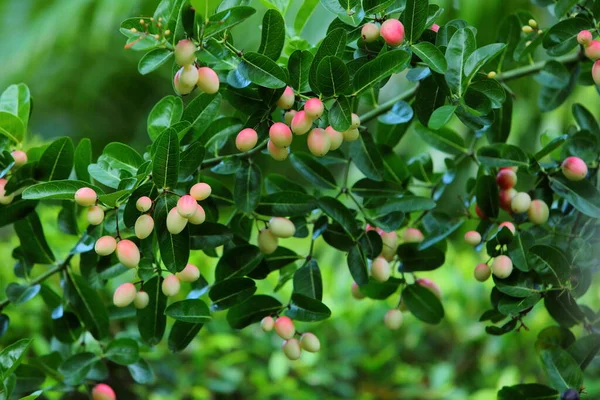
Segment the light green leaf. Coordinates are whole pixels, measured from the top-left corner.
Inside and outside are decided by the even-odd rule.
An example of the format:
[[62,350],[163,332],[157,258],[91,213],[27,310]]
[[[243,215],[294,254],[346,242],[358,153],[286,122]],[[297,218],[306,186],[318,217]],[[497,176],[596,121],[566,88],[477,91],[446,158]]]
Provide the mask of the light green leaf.
[[268,88],[275,89],[286,86],[287,77],[282,68],[269,58],[261,54],[253,52],[244,53],[243,59],[238,68],[241,75],[255,84]]
[[438,73],[443,74],[447,71],[447,62],[444,56],[441,52],[436,46],[431,43],[427,42],[421,42],[411,46],[411,48],[416,55],[426,64],[430,67],[430,69]]
[[155,141],[163,131],[179,121],[181,119],[183,112],[183,102],[180,97],[175,96],[167,96],[162,99],[154,106],[149,115],[147,123],[148,127],[148,134],[151,140]]
[[144,55],[140,60],[138,64],[138,70],[141,75],[145,75],[150,73],[157,69],[168,61],[173,57],[173,53],[171,50],[163,48],[158,48],[152,50]]
[[406,52],[402,50],[393,50],[381,55],[364,65],[355,73],[353,82],[354,90],[354,95],[358,95],[365,90],[370,87],[375,83],[393,74],[401,71],[405,68],[407,63],[410,59],[410,55]]

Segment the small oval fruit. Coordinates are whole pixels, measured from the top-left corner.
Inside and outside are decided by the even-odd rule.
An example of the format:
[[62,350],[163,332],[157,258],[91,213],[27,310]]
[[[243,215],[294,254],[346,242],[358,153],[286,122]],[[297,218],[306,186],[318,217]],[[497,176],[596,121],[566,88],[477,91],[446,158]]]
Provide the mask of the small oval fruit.
[[193,265],[195,264],[188,263],[185,268],[181,271],[176,273],[176,275],[179,279],[180,281],[189,283],[194,282],[199,279],[200,275],[200,272],[197,266]]
[[343,133],[337,131],[330,126],[328,126],[325,130],[329,136],[330,142],[330,151],[336,150],[337,149],[342,145],[344,138]]
[[177,203],[177,210],[180,215],[184,218],[190,218],[196,213],[197,209],[197,203],[195,199],[190,195],[185,195],[180,197]]
[[203,92],[209,94],[214,94],[218,92],[220,85],[219,77],[214,70],[208,67],[202,67],[198,69],[198,74],[197,87]]
[[292,118],[291,126],[292,132],[296,135],[303,135],[307,133],[311,129],[313,121],[306,113],[305,111],[298,111]]
[[307,117],[313,120],[318,119],[321,117],[324,111],[324,106],[321,100],[317,98],[312,98],[307,100],[304,106],[304,111]]
[[283,342],[282,349],[287,358],[291,360],[297,360],[300,358],[301,354],[301,349],[299,341],[297,339],[293,338],[294,339],[290,339]]
[[288,340],[294,337],[296,330],[293,322],[288,316],[282,316],[277,318],[274,325],[275,332],[283,339]]
[[199,225],[205,222],[206,218],[205,210],[204,209],[201,205],[197,204],[196,207],[196,212],[193,216],[188,219],[188,222],[194,225]]
[[578,181],[583,180],[587,176],[588,170],[586,163],[582,159],[578,157],[567,157],[563,162],[561,166],[562,171],[564,176],[570,181]]
[[135,223],[134,229],[136,237],[140,239],[145,239],[150,236],[154,228],[154,221],[152,217],[147,214],[139,216]]
[[116,239],[111,236],[102,236],[96,241],[95,246],[95,251],[98,255],[103,256],[107,256],[111,254],[116,250],[117,244]]
[[269,140],[267,146],[268,151],[272,158],[278,161],[281,161],[286,160],[289,154],[289,149],[287,148],[280,148],[276,146]]
[[600,59],[600,41],[596,40],[592,40],[584,50],[585,55],[591,60],[594,61]]
[[513,235],[516,233],[516,229],[515,225],[512,222],[506,221],[499,224],[498,231],[500,231],[505,227],[510,230]]
[[93,400],[116,400],[116,395],[113,389],[108,385],[101,383],[95,386],[92,390],[92,396]]
[[491,275],[492,271],[488,265],[484,263],[480,263],[475,267],[474,274],[475,279],[480,282],[484,282],[488,280]]
[[531,203],[531,198],[528,193],[522,192],[518,192],[513,198],[511,202],[511,210],[516,213],[522,213],[526,212],[529,208]]
[[185,39],[179,41],[175,47],[175,51],[174,51],[176,63],[181,67],[192,64],[196,58],[195,51],[196,53],[196,47],[191,40]]
[[255,147],[258,141],[258,134],[254,129],[250,128],[246,128],[241,130],[236,137],[236,141],[235,141],[237,149],[242,152],[246,152],[250,150]]
[[259,232],[257,241],[259,249],[262,253],[267,254],[271,254],[277,249],[278,245],[278,238],[274,235],[272,233],[269,228],[264,228]]
[[363,26],[361,30],[361,36],[365,42],[370,43],[375,41],[379,38],[380,34],[380,31],[379,26],[374,23],[368,23],[364,25]]
[[315,156],[319,157],[323,156],[328,153],[330,149],[331,143],[329,136],[325,130],[320,128],[312,129],[308,136],[307,140],[307,144],[310,152]]
[[360,127],[361,122],[360,118],[357,114],[353,113],[351,115],[351,123],[350,128],[356,128],[356,129]]
[[138,248],[136,244],[129,240],[122,240],[117,243],[116,250],[117,257],[120,263],[124,265],[129,268],[135,268],[139,265],[140,257],[140,253]]
[[143,309],[147,307],[149,303],[149,296],[147,292],[140,290],[141,291],[137,292],[135,297],[133,301],[135,308],[139,309]]
[[306,351],[314,353],[318,352],[320,349],[320,342],[317,336],[312,333],[308,332],[301,335],[300,342],[301,348]]
[[142,212],[146,212],[150,210],[152,206],[152,200],[147,196],[141,196],[136,202],[136,207],[138,211]]
[[438,284],[431,280],[426,278],[420,278],[415,280],[415,284],[416,283],[428,289],[429,290],[440,300],[442,299],[442,293],[441,289]]
[[592,77],[595,84],[595,85],[600,86],[600,60],[598,60],[594,62],[592,69]]
[[16,150],[10,153],[14,160],[14,168],[18,168],[26,164],[28,159],[27,155],[24,151],[18,150]]
[[113,304],[117,307],[125,307],[129,305],[134,301],[137,291],[135,286],[131,283],[124,283],[119,286],[115,291],[113,295]]
[[97,200],[97,196],[96,192],[92,189],[88,187],[84,187],[77,190],[74,196],[75,202],[79,205],[84,207],[88,207],[94,205]]
[[384,317],[384,323],[387,328],[391,330],[396,330],[400,328],[402,324],[403,318],[402,312],[400,310],[396,309],[391,309],[386,312],[386,313]]
[[376,281],[381,282],[385,282],[390,279],[391,273],[391,268],[387,260],[384,257],[380,256],[374,259],[371,265],[371,274]]
[[385,258],[386,260],[391,261],[394,257],[396,255],[396,251],[398,247],[398,237],[395,231],[389,232],[381,232],[380,236],[382,240],[382,249],[381,256]]
[[274,320],[271,316],[267,316],[262,319],[260,324],[261,328],[264,332],[269,332],[273,330],[274,324]]
[[291,145],[293,138],[292,132],[290,128],[285,124],[281,122],[276,122],[270,127],[269,132],[269,137],[271,142],[276,146],[280,148],[287,147]]
[[419,243],[423,241],[424,240],[424,236],[422,232],[418,229],[414,228],[410,228],[406,229],[403,235],[403,241],[406,243]]
[[204,200],[210,196],[212,191],[212,190],[209,184],[202,182],[201,182],[194,184],[191,188],[189,193],[196,201],[200,201]]
[[11,203],[14,200],[15,194],[13,193],[9,195],[6,195],[6,191],[5,187],[8,182],[6,179],[2,178],[1,180],[0,178],[0,204],[7,205]]
[[500,189],[507,190],[513,188],[517,183],[517,176],[515,172],[509,169],[501,169],[498,173],[496,177],[496,182]]
[[470,231],[465,233],[464,238],[465,243],[472,246],[476,246],[480,244],[482,240],[482,237],[480,233],[476,231]]
[[440,27],[438,24],[434,24],[428,29],[432,30],[432,31],[437,33],[439,31]]
[[536,225],[540,225],[544,224],[548,221],[549,217],[549,208],[547,204],[542,200],[533,200],[530,205],[528,211],[528,215],[529,221]]
[[178,277],[174,275],[170,275],[165,277],[162,283],[161,287],[162,291],[165,296],[170,297],[177,295],[180,291],[181,285],[180,281]]
[[91,206],[87,211],[87,220],[89,224],[94,225],[98,225],[102,223],[104,219],[105,214],[104,211],[101,207],[97,206]]
[[167,216],[166,225],[167,225],[167,229],[171,234],[175,235],[181,233],[186,226],[189,220],[180,215],[176,206],[169,211]]
[[190,93],[194,90],[195,86],[196,85],[184,85],[181,80],[181,75],[183,71],[183,69],[179,69],[176,73],[173,79],[173,84],[177,92],[182,95],[186,95]]
[[583,46],[586,47],[591,43],[593,38],[591,32],[587,30],[583,30],[578,33],[577,38],[578,43]]
[[517,191],[513,188],[506,190],[500,190],[499,195],[499,202],[500,208],[501,208],[506,211],[511,211],[511,204],[512,200],[517,193]]
[[508,256],[504,255],[500,255],[493,260],[491,268],[494,275],[500,279],[504,279],[511,275],[513,269],[513,265],[512,261]]
[[404,26],[399,20],[395,19],[387,19],[381,26],[380,33],[383,38],[388,45],[393,46],[398,46],[403,43],[405,36]]
[[354,298],[358,300],[364,299],[366,297],[361,293],[359,285],[355,282],[353,282],[351,286],[351,293]]
[[293,107],[295,101],[295,97],[294,90],[289,86],[287,86],[284,91],[280,98],[278,99],[276,103],[277,107],[278,107],[284,110],[288,110]]
[[284,122],[289,126],[291,126],[292,121],[297,112],[296,110],[288,110],[284,115]]
[[359,129],[355,128],[350,128],[342,133],[343,135],[344,140],[348,142],[352,142],[358,139],[360,135]]
[[269,222],[269,229],[273,235],[279,238],[289,238],[293,236],[296,231],[294,223],[290,220],[286,218],[282,217],[272,217]]
[[198,72],[197,68],[193,65],[187,65],[182,67],[179,71],[181,71],[179,75],[179,84],[185,87],[193,87],[197,85],[198,79]]

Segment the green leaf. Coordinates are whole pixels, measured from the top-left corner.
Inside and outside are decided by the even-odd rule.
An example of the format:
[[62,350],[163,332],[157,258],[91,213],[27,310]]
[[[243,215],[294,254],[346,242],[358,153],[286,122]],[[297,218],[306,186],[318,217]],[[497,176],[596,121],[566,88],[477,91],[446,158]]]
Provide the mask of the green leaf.
[[362,285],[367,284],[369,280],[368,267],[366,255],[362,247],[358,243],[354,243],[348,252],[347,261],[348,266],[353,279],[358,285]]
[[162,292],[161,286],[162,282],[162,278],[155,276],[144,283],[143,290],[149,294],[149,303],[147,307],[137,310],[137,323],[141,338],[147,343],[152,346],[158,344],[161,340],[164,334],[166,326],[166,318],[165,311],[167,304],[167,298]]
[[91,177],[88,170],[88,165],[92,164],[92,149],[91,140],[88,138],[82,138],[75,149],[74,156],[74,167],[76,176],[79,180],[87,182],[91,182]]
[[401,100],[395,103],[390,111],[378,117],[378,121],[383,124],[390,125],[402,124],[410,122],[414,116],[414,112],[410,105],[406,102]]
[[218,114],[222,98],[221,94],[212,94],[202,93],[195,98],[188,104],[183,113],[182,120],[190,123],[192,127],[189,135],[187,131],[181,141],[182,144],[186,144],[191,143],[201,138],[208,128],[212,126],[211,124]]
[[529,384],[520,384],[509,387],[505,386],[498,392],[498,400],[511,400],[515,399],[530,400],[559,400],[559,392],[551,388],[544,385],[533,383]]
[[145,75],[150,73],[157,69],[171,59],[173,53],[171,50],[163,48],[157,48],[150,51],[143,56],[140,60],[138,64],[138,70],[141,75]]
[[171,329],[168,339],[168,344],[169,350],[175,352],[179,352],[185,349],[191,342],[196,336],[204,325],[203,323],[190,323],[176,320]]
[[319,3],[319,0],[306,0],[302,2],[302,3],[296,15],[293,26],[295,33],[299,36],[302,32],[303,29],[307,22],[310,18]]
[[0,111],[5,111],[18,117],[24,125],[24,131],[26,131],[31,111],[31,98],[30,91],[27,85],[23,83],[13,84],[7,87],[4,92],[0,96]]
[[416,55],[432,70],[443,75],[446,71],[448,66],[446,60],[444,56],[438,48],[434,45],[428,42],[421,42],[411,46],[411,48]]
[[488,175],[482,175],[477,179],[477,183],[475,191],[478,206],[486,216],[493,219],[497,217],[499,213],[499,191],[495,177]]
[[2,382],[12,374],[21,363],[32,340],[30,339],[21,339],[14,343],[5,347],[0,353],[0,364],[1,380]]
[[293,152],[289,158],[292,164],[300,174],[312,183],[319,187],[326,189],[336,189],[337,187],[335,180],[332,174],[328,169],[318,162],[315,158],[308,154],[303,152]]
[[310,91],[309,80],[309,73],[314,57],[312,53],[308,51],[296,50],[290,56],[288,62],[288,69],[290,77],[290,85],[298,91],[301,92],[305,92]]
[[243,245],[231,248],[225,251],[217,264],[215,271],[215,281],[221,281],[237,277],[242,277],[253,271],[260,263],[263,259],[263,256],[258,247],[248,244]]
[[290,308],[284,313],[294,320],[310,322],[323,320],[329,318],[331,315],[331,310],[323,303],[319,300],[299,293],[293,293],[291,297]]
[[67,290],[65,290],[65,297],[79,318],[83,323],[88,331],[98,340],[108,336],[109,332],[109,319],[108,312],[102,300],[94,289],[91,288],[84,278],[71,272],[67,268]]
[[170,95],[163,98],[154,106],[149,115],[147,120],[148,132],[149,137],[153,141],[157,140],[164,131],[181,120],[183,113],[183,102],[181,98],[177,96]]
[[24,138],[26,130],[25,126],[23,122],[20,118],[16,116],[11,113],[4,111],[0,111],[0,134],[5,136],[12,141],[16,143],[20,143]]
[[16,283],[10,283],[6,288],[6,296],[9,301],[15,305],[19,305],[24,303],[30,300],[36,296],[39,292],[41,288],[40,284],[30,285],[23,285]]
[[154,374],[150,366],[147,361],[141,359],[134,364],[132,364],[127,366],[130,374],[134,381],[140,384],[146,384],[154,382]]
[[528,262],[531,267],[535,271],[547,282],[562,286],[569,280],[571,271],[570,264],[566,257],[558,248],[541,244],[537,244],[529,248],[528,254],[529,256]]
[[81,352],[73,355],[65,360],[59,368],[58,371],[64,376],[66,385],[76,385],[83,381],[83,380],[90,371],[93,363],[98,360],[97,356],[93,353],[89,352]]
[[486,137],[490,143],[505,143],[510,135],[512,120],[513,104],[512,97],[508,96],[502,108],[493,110],[494,116],[494,121],[493,123],[486,132]]
[[328,119],[329,123],[333,129],[339,132],[343,132],[350,128],[352,116],[352,109],[349,100],[344,96],[340,96],[333,104],[328,114]]
[[287,78],[286,74],[282,68],[269,58],[261,54],[253,52],[248,52],[243,55],[243,60],[238,67],[238,70],[241,75],[250,81],[260,86],[273,89],[285,87]]
[[293,292],[301,294],[318,300],[322,300],[323,287],[321,273],[317,262],[314,258],[306,261],[304,265],[295,271],[293,278]]
[[165,315],[179,321],[196,324],[209,322],[211,318],[210,312],[208,306],[201,299],[187,299],[170,304],[165,310]]
[[542,87],[538,99],[538,106],[541,111],[545,112],[554,110],[564,103],[565,99],[567,99],[573,91],[577,83],[581,67],[577,66],[570,71],[569,82],[567,86],[558,90],[550,87]]
[[242,211],[246,213],[252,213],[256,208],[260,200],[262,188],[262,174],[260,168],[255,163],[243,163],[235,175],[235,182],[233,196],[236,206]]
[[342,59],[347,40],[347,32],[342,28],[337,28],[328,33],[319,46],[312,61],[309,72],[309,79],[308,79],[310,87],[316,92],[318,88],[317,79],[317,72],[320,62],[327,56],[335,56]]
[[117,169],[128,171],[131,175],[135,175],[140,167],[144,162],[144,160],[138,152],[129,146],[125,144],[117,142],[114,142],[109,144],[104,148],[103,155],[111,167]]
[[580,323],[584,320],[585,316],[581,309],[580,309],[572,295],[567,291],[555,291],[546,293],[544,304],[548,312],[552,317],[555,320],[563,327],[568,328]]
[[152,198],[157,198],[158,193],[152,182],[147,183],[142,185],[135,189],[130,196],[125,206],[123,214],[123,221],[127,227],[133,227],[137,219],[142,213],[137,210],[136,203],[139,198],[145,196]]
[[233,238],[233,234],[227,226],[216,223],[209,222],[205,222],[200,225],[191,225],[189,228],[191,238],[191,249],[196,250],[213,249],[223,245]]
[[467,60],[476,47],[475,35],[470,28],[461,28],[453,35],[448,44],[445,55],[447,61],[448,67],[445,77],[451,91],[459,96],[462,96],[465,83],[463,79]]
[[268,195],[261,198],[256,210],[260,214],[271,216],[299,216],[307,214],[316,207],[316,200],[313,196],[293,191],[280,191]]
[[364,17],[365,13],[361,6],[361,1],[355,0],[321,0],[321,4],[329,11],[335,14],[342,23],[355,27],[358,26]]
[[481,68],[487,63],[496,57],[506,48],[506,44],[502,43],[494,43],[482,47],[476,50],[471,54],[469,56],[464,66],[464,73],[466,76],[469,82]]
[[435,110],[430,117],[428,127],[434,130],[438,130],[447,124],[453,116],[457,106],[451,105],[446,105],[448,106],[443,106]]
[[356,239],[358,233],[358,229],[356,221],[350,211],[338,200],[335,198],[326,196],[318,199],[318,206],[323,210],[325,214],[332,218],[336,222],[341,225],[348,235],[354,240]]
[[205,27],[204,35],[205,39],[215,35],[225,30],[227,30],[240,23],[251,16],[257,11],[254,8],[245,6],[240,6],[224,10],[209,17],[208,22]]
[[572,111],[574,116],[581,130],[586,130],[592,133],[596,136],[600,138],[600,126],[592,113],[581,104],[573,104]]
[[589,335],[581,337],[571,344],[567,349],[569,353],[579,365],[583,371],[593,360],[596,355],[600,350],[600,334],[589,334]]
[[21,246],[27,260],[32,263],[50,264],[55,261],[55,257],[46,240],[41,222],[36,212],[33,212],[28,214],[25,218],[19,220],[14,223],[14,228],[16,233],[20,240]]
[[37,179],[41,181],[49,181],[67,179],[69,176],[73,167],[74,157],[74,148],[72,140],[67,137],[63,137],[56,140],[51,143],[42,154],[36,168]]
[[174,188],[178,182],[179,164],[180,153],[179,142],[176,132],[172,129],[168,129],[157,138],[156,143],[156,149],[152,166],[152,170],[153,180],[156,186],[160,188]]
[[189,228],[187,226],[178,234],[174,235],[169,232],[166,226],[166,219],[169,211],[175,207],[178,199],[176,195],[162,195],[156,203],[154,211],[155,227],[155,231],[157,235],[159,248],[162,261],[169,271],[173,273],[181,271],[186,267],[189,258],[190,250]]
[[[54,319],[52,321],[52,329],[54,334],[59,341],[63,343],[75,343],[80,337],[83,332],[83,328],[79,320],[75,314],[70,312],[64,312],[60,318]],[[62,299],[59,297],[58,301],[59,305],[57,306],[61,313],[62,311]],[[43,292],[41,297],[44,297]],[[54,293],[57,297],[59,296]]]
[[357,140],[353,141],[350,145],[350,157],[359,170],[368,178],[377,181],[383,180],[381,173],[383,170],[383,160],[372,136],[369,131],[363,131]]
[[248,299],[256,292],[257,288],[253,279],[241,277],[243,278],[233,278],[217,282],[213,285],[209,292],[209,297],[212,301],[211,310],[216,311],[222,311],[232,307]]
[[464,219],[457,218],[453,218],[443,212],[433,211],[426,215],[423,221],[428,233],[424,241],[419,244],[419,249],[423,250],[428,248],[446,238],[454,232],[464,223]]
[[261,43],[258,52],[259,53],[264,55],[275,61],[279,58],[285,42],[285,22],[281,14],[277,10],[269,9],[265,14],[262,21]]
[[455,155],[466,154],[467,152],[463,138],[454,131],[448,128],[443,127],[438,130],[432,130],[420,124],[415,124],[415,130],[421,139],[436,149],[449,154]]
[[355,73],[353,81],[354,91],[353,95],[357,95],[381,80],[401,71],[406,68],[406,64],[410,61],[410,55],[406,52],[402,50],[394,50],[383,54],[359,68]]
[[419,243],[406,243],[400,245],[397,250],[397,253],[400,261],[399,270],[403,272],[428,271],[434,270],[442,266],[445,261],[445,255],[443,251],[436,247],[431,247],[424,250],[419,249]]
[[566,54],[577,46],[577,34],[582,30],[593,28],[589,19],[576,17],[565,19],[552,26],[545,34],[542,42],[543,46],[547,51],[549,56],[558,56]]
[[406,7],[402,15],[402,19],[405,29],[405,37],[408,42],[413,43],[419,38],[426,28],[428,13],[428,0],[406,0]]
[[231,308],[227,315],[227,320],[232,329],[242,329],[254,323],[258,322],[267,316],[276,314],[280,312],[283,306],[279,301],[272,297],[267,295],[255,295],[246,301]]
[[13,223],[25,217],[34,210],[38,202],[36,201],[22,200],[18,200],[6,205],[0,206],[0,227],[8,225]]
[[542,362],[542,366],[552,386],[559,391],[564,391],[570,388],[579,388],[583,383],[583,372],[577,363],[568,352],[559,348],[550,349],[541,351],[540,356]]
[[412,284],[407,286],[402,292],[402,300],[410,312],[417,318],[424,322],[431,324],[436,324],[440,323],[444,316],[444,310],[442,304],[435,294],[428,289],[418,284]]
[[107,347],[104,356],[110,360],[118,364],[125,365],[129,365],[138,362],[139,358],[139,347],[137,341],[129,338],[120,338],[112,341]]
[[534,238],[530,233],[526,232],[522,232],[514,236],[512,242],[508,245],[509,255],[512,261],[514,266],[521,271],[526,272],[530,270],[529,263],[529,258],[528,253],[529,249],[534,242]]
[[539,73],[534,76],[534,79],[540,84],[544,86],[556,89],[562,89],[568,86],[569,82],[570,76],[568,69],[561,63],[554,60],[550,60],[546,62],[543,68]]
[[469,85],[469,90],[473,90],[481,93],[485,95],[490,101],[493,109],[498,109],[502,107],[505,102],[510,101],[510,107],[512,107],[512,99],[509,95],[508,98],[505,90],[497,80],[493,79],[484,79],[473,83]]
[[550,187],[557,195],[566,200],[581,213],[593,218],[600,218],[600,193],[589,180],[584,180],[573,182],[561,177],[559,178],[550,178]]
[[401,284],[406,282],[402,279],[392,277],[387,281],[382,283],[375,280],[372,277],[367,284],[360,286],[360,292],[364,295],[369,298],[378,300],[382,300],[386,299],[396,292]]
[[348,69],[342,60],[335,56],[326,56],[320,62],[317,69],[317,86],[321,93],[326,96],[332,96],[341,94],[350,86],[350,77]]
[[89,187],[95,190],[97,194],[101,195],[103,192],[101,189],[86,182],[73,180],[57,180],[59,181],[45,182],[30,186],[26,189],[24,191],[22,195],[23,199],[40,200],[73,200],[75,192],[79,189],[85,187]]
[[529,161],[525,152],[520,148],[512,145],[504,144],[495,144],[490,146],[484,146],[478,149],[477,154],[478,160],[484,165],[488,167],[498,168],[512,166],[522,167],[527,168],[529,165]]
[[423,125],[427,126],[434,111],[444,105],[446,98],[446,91],[445,82],[437,82],[442,80],[439,75],[431,75],[421,81],[413,104],[413,108],[419,120]]

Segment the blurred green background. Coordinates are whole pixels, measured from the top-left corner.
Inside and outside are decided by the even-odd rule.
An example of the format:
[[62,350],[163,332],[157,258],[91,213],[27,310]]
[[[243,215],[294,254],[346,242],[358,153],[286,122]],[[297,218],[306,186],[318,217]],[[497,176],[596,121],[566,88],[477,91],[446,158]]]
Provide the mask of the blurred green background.
[[[393,333],[381,326],[384,312],[396,302],[354,301],[350,296],[345,255],[318,241],[316,255],[324,276],[324,302],[332,309],[333,319],[309,326],[322,340],[322,350],[318,355],[306,354],[297,362],[288,362],[279,349],[280,340],[253,327],[241,332],[231,332],[222,314],[202,330],[197,339],[181,355],[170,355],[165,342],[144,354],[156,370],[155,384],[133,386],[127,370],[113,365],[110,383],[144,399],[217,398],[282,398],[303,399],[326,398],[384,399],[494,399],[498,387],[524,382],[545,382],[534,347],[537,333],[552,322],[541,304],[525,319],[530,330],[498,337],[487,336],[478,317],[488,308],[491,283],[479,284],[472,277],[472,269],[484,257],[459,245],[451,246],[444,268],[420,275],[436,280],[444,292],[445,320],[440,326],[427,326],[407,314],[403,328]],[[137,63],[142,54],[123,50],[124,39],[117,30],[121,21],[129,16],[152,15],[158,0],[4,0],[0,2],[0,47],[1,61],[0,90],[12,83],[27,82],[34,98],[34,113],[30,123],[31,135],[27,147],[54,137],[92,138],[96,154],[110,141],[124,141],[141,151],[147,144],[146,118],[154,103],[172,91],[168,66],[147,76],[138,75]],[[567,103],[551,113],[541,114],[536,107],[538,85],[530,78],[509,84],[516,94],[513,128],[509,141],[530,150],[538,147],[541,133],[562,134],[572,122],[571,105],[578,101],[599,116],[600,102],[594,87],[579,87]],[[521,8],[533,12],[542,28],[553,21],[551,14],[525,0],[432,0],[445,9],[441,23],[454,18],[464,19],[478,28],[478,45],[494,42],[501,18]],[[50,314],[38,297],[20,308],[10,306],[7,310],[12,326],[0,342],[1,347],[21,337],[34,337],[34,350],[39,354],[63,345],[50,340]],[[18,241],[10,227],[0,230],[0,290],[15,280],[11,252]],[[252,2],[259,10],[251,20],[233,30],[238,49],[257,49],[260,38],[259,26],[265,7],[258,1]],[[42,215],[46,234],[59,257],[69,249],[74,240],[60,233],[55,225],[59,208],[47,208]],[[301,35],[314,44],[324,33],[333,16],[319,6]],[[600,398],[600,366],[596,362],[586,370],[588,398]],[[396,150],[407,157],[427,148],[410,130]],[[394,78],[381,93],[381,102],[404,90],[407,81],[401,76]],[[210,279],[215,261],[197,252],[193,259]],[[308,242],[288,238],[283,244],[302,254],[307,251]],[[595,288],[582,301],[597,308],[600,303],[600,292]],[[116,323],[113,330],[123,335],[137,335],[137,329]],[[275,275],[260,284],[264,292],[271,291],[277,280]],[[123,277],[108,284],[106,302],[117,285],[130,277]],[[451,204],[457,204],[457,190],[444,194]],[[454,243],[459,243],[463,232],[473,227],[472,222],[456,233]],[[442,153],[433,152],[436,167],[443,165]],[[300,1],[294,2],[289,16],[292,21]],[[279,293],[281,299],[288,297],[291,286]],[[359,174],[352,170],[351,180],[359,179]],[[278,164],[281,174],[289,164]],[[58,279],[50,283],[58,290]]]

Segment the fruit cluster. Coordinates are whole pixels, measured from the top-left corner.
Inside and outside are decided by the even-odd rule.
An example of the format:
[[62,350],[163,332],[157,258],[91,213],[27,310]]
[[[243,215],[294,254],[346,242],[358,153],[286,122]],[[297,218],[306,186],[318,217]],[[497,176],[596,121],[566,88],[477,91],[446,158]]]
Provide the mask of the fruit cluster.
[[175,47],[175,62],[181,67],[174,76],[174,87],[179,94],[184,95],[191,93],[196,86],[204,93],[213,94],[219,90],[220,83],[219,78],[215,71],[208,67],[198,67],[196,64],[196,54],[197,46],[190,40],[184,39],[179,41]]
[[600,86],[600,40],[594,40],[591,32],[587,30],[581,30],[577,36],[577,40],[579,44],[583,46],[585,56],[594,62],[592,69],[592,76],[593,80],[596,85]]
[[271,254],[277,250],[279,238],[289,238],[295,235],[296,229],[292,221],[286,218],[280,217],[273,217],[268,222],[268,226],[260,230],[258,236],[257,240],[260,251],[265,254]]
[[[320,342],[317,336],[309,332],[301,334],[297,332],[293,322],[288,316],[281,316],[276,318],[276,321],[271,315],[263,318],[260,324],[263,331],[268,333],[274,329],[278,336],[284,340],[282,344],[282,349],[287,358],[291,360],[297,360],[301,357],[302,350],[314,353],[318,352],[320,349]],[[294,338],[298,335],[299,339]]]

